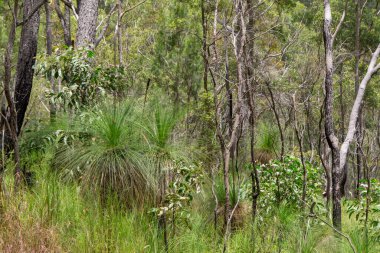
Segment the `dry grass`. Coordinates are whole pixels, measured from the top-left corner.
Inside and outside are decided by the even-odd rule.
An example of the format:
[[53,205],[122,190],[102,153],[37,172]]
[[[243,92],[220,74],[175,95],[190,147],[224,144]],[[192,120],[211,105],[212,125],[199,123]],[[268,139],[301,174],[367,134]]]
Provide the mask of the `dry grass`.
[[13,207],[11,208],[7,207],[6,210],[3,209],[0,215],[0,252],[9,253],[21,253],[26,252],[30,253],[59,252],[63,252],[58,241],[58,233],[51,227],[46,226],[40,221],[36,220],[31,217],[22,218],[18,215],[22,214],[18,209]]

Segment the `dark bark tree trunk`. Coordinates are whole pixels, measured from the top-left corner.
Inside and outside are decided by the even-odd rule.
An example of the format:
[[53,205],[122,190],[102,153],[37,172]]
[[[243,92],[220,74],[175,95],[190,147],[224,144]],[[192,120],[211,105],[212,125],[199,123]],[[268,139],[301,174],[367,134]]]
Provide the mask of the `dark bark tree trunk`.
[[[53,37],[52,30],[51,13],[51,9],[50,5],[46,1],[45,6],[46,26],[46,51],[47,55],[51,55],[52,53],[52,43]],[[54,121],[56,114],[56,108],[54,104],[55,103],[49,102],[50,116],[50,121]],[[55,84],[55,83],[52,77],[50,79],[51,89],[54,93],[56,89]]]
[[332,158],[332,180],[333,214],[333,224],[336,229],[341,230],[341,190],[342,174],[340,170],[340,163],[339,142],[334,132],[333,117],[333,37],[331,33],[331,24],[332,20],[330,4],[330,0],[324,0],[324,27],[323,32],[325,51],[325,99],[325,132],[328,144],[331,150]]
[[[16,111],[17,111],[17,133],[20,133],[24,120],[25,115],[29,102],[31,92],[34,73],[33,67],[35,63],[35,59],[37,51],[38,35],[40,20],[39,11],[36,11],[22,27],[20,43],[17,66],[15,88],[14,98]],[[41,1],[33,0],[24,0],[23,14],[24,20],[28,17],[29,13],[33,10],[34,6]]]
[[98,10],[99,0],[83,0],[79,3],[78,26],[76,41],[76,47],[79,48],[85,47],[93,49],[95,45],[96,33],[96,29],[98,14]]
[[[257,203],[260,192],[260,182],[258,172],[256,166],[256,161],[254,148],[255,142],[255,119],[256,115],[255,110],[255,92],[254,69],[254,10],[252,5],[252,1],[247,0],[248,19],[247,28],[247,42],[248,40],[246,51],[247,76],[246,80],[247,80],[246,88],[248,96],[248,99],[247,99],[250,112],[249,120],[250,130],[250,155],[252,167],[251,177],[252,185],[252,222],[255,223],[256,216],[257,212]],[[253,232],[252,237],[254,242],[255,237]]]
[[294,93],[293,98],[293,112],[294,110],[293,116],[294,124],[294,128],[299,149],[301,158],[301,162],[303,170],[303,176],[302,197],[302,202],[301,204],[303,212],[305,213],[306,209],[307,186],[307,177],[308,175],[305,163],[305,159],[303,149],[303,141],[304,139],[303,130],[301,131],[299,127],[297,115],[296,97],[296,93]]
[[269,100],[270,105],[275,117],[278,129],[280,134],[281,150],[280,156],[280,160],[283,161],[284,156],[285,152],[285,140],[283,130],[281,125],[280,116],[277,110],[275,101],[272,89],[269,82],[266,82],[266,84],[270,97],[270,102]]
[[64,18],[66,26],[66,27],[64,30],[64,37],[65,45],[70,46],[74,46],[72,37],[71,28],[71,9],[67,6],[65,6]]
[[73,46],[73,42],[71,36],[71,24],[70,20],[71,10],[69,6],[65,5],[64,8],[64,12],[63,14],[60,8],[59,0],[56,0],[55,3],[54,7],[58,16],[63,29],[63,33],[64,37],[65,45],[69,47],[69,46]]
[[[2,108],[1,114],[1,121],[3,137],[2,150],[4,153],[8,153],[10,149],[14,149],[15,173],[15,185],[17,189],[17,187],[21,181],[21,170],[19,161],[20,161],[18,146],[17,127],[17,119],[15,106],[13,98],[11,94],[11,77],[12,57],[14,44],[16,36],[17,19],[18,7],[18,0],[14,1],[13,14],[13,21],[12,21],[8,38],[8,41],[4,59],[4,94],[8,105],[7,109]],[[2,176],[3,168],[1,166],[0,176]],[[2,177],[0,182],[2,185]]]
[[[362,0],[357,0],[356,7],[356,11],[355,34],[355,88],[356,96],[358,91],[360,82],[359,78],[360,78],[359,68],[360,58],[360,30],[362,11]],[[359,111],[358,121],[356,128],[356,163],[357,161],[356,168],[357,179],[356,184],[356,196],[359,197],[359,190],[362,168],[362,152],[360,152],[360,145],[362,141],[363,129],[362,105]]]
[[207,19],[205,11],[205,5],[204,0],[201,1],[201,5],[202,25],[202,51],[204,67],[203,79],[203,83],[204,89],[207,93],[208,89],[208,67],[207,48]]

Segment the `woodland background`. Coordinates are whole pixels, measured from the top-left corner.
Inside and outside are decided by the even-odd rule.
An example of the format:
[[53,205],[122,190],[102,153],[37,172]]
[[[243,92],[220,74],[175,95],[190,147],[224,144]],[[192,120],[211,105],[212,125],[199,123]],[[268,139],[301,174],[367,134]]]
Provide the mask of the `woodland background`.
[[378,73],[380,66],[380,0],[118,0],[0,0],[0,56],[5,61],[0,71],[1,87],[0,252],[334,252],[379,252],[380,248],[380,81]]

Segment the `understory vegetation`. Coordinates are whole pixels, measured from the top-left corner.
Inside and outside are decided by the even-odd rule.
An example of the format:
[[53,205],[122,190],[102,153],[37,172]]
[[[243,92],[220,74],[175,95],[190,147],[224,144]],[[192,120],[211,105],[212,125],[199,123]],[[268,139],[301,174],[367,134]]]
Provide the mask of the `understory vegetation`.
[[[164,252],[163,230],[158,226],[157,211],[153,209],[152,195],[146,195],[142,198],[134,198],[133,204],[124,198],[132,191],[126,191],[130,186],[123,187],[117,180],[129,182],[128,170],[119,175],[113,155],[118,158],[119,154],[110,155],[105,161],[112,161],[101,170],[96,171],[92,168],[81,167],[82,161],[73,160],[67,163],[67,168],[71,168],[72,163],[78,162],[77,172],[65,171],[52,165],[62,154],[56,145],[59,141],[51,141],[47,136],[45,150],[33,151],[25,157],[25,161],[33,161],[29,171],[33,173],[33,185],[22,193],[12,193],[13,165],[7,164],[1,207],[1,217],[0,248],[6,252]],[[240,195],[231,198],[233,204],[239,203],[234,213],[233,232],[228,243],[230,252],[272,252],[280,250],[286,252],[351,252],[351,247],[347,240],[339,236],[325,223],[329,221],[322,203],[318,203],[314,210],[318,217],[304,215],[300,210],[301,180],[295,180],[294,185],[287,185],[288,178],[300,177],[299,167],[280,168],[280,192],[276,192],[275,177],[271,177],[272,171],[268,168],[263,168],[268,174],[263,175],[263,196],[255,224],[251,223],[250,192],[249,180],[244,180],[232,194]],[[212,186],[209,176],[205,175],[196,182],[187,182],[185,178],[176,187],[172,186],[167,196],[168,242],[170,252],[214,252],[223,250],[222,216],[222,208],[218,209],[217,227],[214,226]],[[345,226],[343,230],[351,239],[358,252],[379,252],[378,235],[372,236],[366,245],[363,224],[347,213],[343,218]],[[90,189],[85,174],[92,173],[94,178],[101,178],[104,173],[114,173],[115,181],[110,180],[110,188],[98,188],[103,186],[102,182],[94,179]],[[219,207],[223,207],[223,183],[216,174],[215,186],[216,194],[219,198]],[[154,162],[144,168],[153,177],[155,170]],[[309,192],[318,196],[321,188],[317,186]],[[69,173],[80,173],[72,180],[66,180]],[[296,164],[301,162],[292,156],[285,159]],[[158,187],[145,180],[140,186]],[[77,140],[78,149],[83,148],[81,140]],[[123,192],[115,191],[113,187],[120,187]],[[184,167],[186,173],[195,173]],[[254,244],[252,244],[252,231],[254,231]],[[286,198],[277,202],[276,197]],[[273,168],[277,168],[278,162],[274,162]],[[199,183],[199,189],[191,186]],[[185,166],[182,164],[174,164],[173,166]],[[353,209],[349,203],[347,209]],[[104,194],[104,189],[111,190]],[[123,194],[121,200],[118,193]],[[316,201],[322,200],[316,196]],[[176,208],[175,212],[170,205]],[[181,190],[187,191],[186,195]]]

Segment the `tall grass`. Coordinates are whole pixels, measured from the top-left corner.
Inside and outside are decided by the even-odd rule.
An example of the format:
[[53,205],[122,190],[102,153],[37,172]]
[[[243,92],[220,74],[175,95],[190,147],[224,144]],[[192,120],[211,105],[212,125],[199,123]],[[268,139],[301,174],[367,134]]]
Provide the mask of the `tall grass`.
[[[51,154],[45,153],[39,156],[40,162],[29,169],[36,172],[36,182],[34,188],[21,195],[7,199],[1,213],[0,220],[0,252],[132,252],[164,252],[164,246],[161,237],[162,232],[157,227],[155,219],[149,215],[147,210],[138,210],[134,209],[126,210],[120,207],[118,198],[109,197],[106,203],[102,205],[96,196],[91,197],[81,194],[81,185],[76,181],[68,183],[61,181],[58,175],[49,168]],[[330,228],[314,220],[310,219],[307,237],[304,241],[300,223],[302,215],[286,206],[282,206],[267,216],[260,216],[255,229],[257,238],[254,252],[315,252],[328,253],[352,252],[346,241],[337,236]],[[174,238],[169,241],[169,252],[221,252],[223,246],[221,234],[213,229],[213,223],[209,218],[213,213],[205,204],[208,198],[195,200],[189,219],[189,224],[178,223],[177,232]],[[248,220],[244,225],[234,231],[229,241],[229,252],[253,252],[253,247],[250,236],[251,224]],[[365,248],[360,246],[364,240],[354,221],[344,215],[344,232],[350,235],[359,252],[367,252]],[[368,252],[379,252],[379,244],[372,243],[368,248]],[[12,177],[12,172],[9,168],[6,173],[8,177]]]

